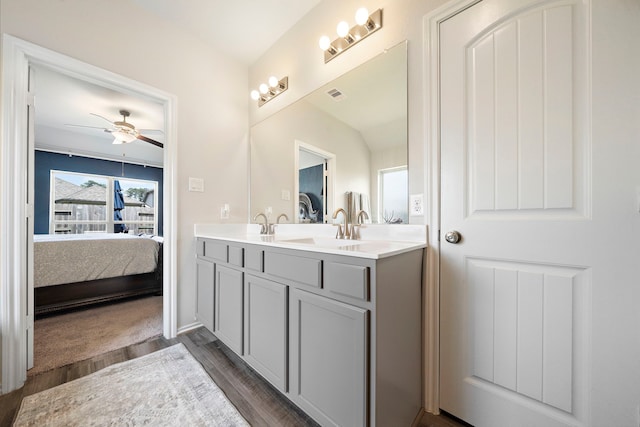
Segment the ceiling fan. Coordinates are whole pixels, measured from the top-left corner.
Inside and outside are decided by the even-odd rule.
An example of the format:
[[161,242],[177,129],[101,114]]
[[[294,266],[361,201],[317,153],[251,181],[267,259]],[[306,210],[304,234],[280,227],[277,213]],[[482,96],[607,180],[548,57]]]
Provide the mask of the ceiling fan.
[[162,132],[158,130],[137,130],[133,124],[126,122],[126,118],[130,116],[130,112],[126,110],[120,110],[119,112],[122,117],[122,121],[111,121],[100,115],[93,113],[90,114],[98,117],[110,123],[111,128],[105,128],[90,126],[67,124],[67,126],[101,129],[105,132],[111,133],[114,137],[113,144],[119,144],[134,142],[136,139],[147,142],[163,149],[163,143],[157,141],[141,134],[140,131],[155,132]]

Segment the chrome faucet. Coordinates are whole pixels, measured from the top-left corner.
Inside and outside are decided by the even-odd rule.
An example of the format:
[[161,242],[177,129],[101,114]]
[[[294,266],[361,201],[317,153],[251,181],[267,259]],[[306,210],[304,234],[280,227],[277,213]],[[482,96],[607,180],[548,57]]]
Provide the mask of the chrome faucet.
[[280,220],[283,216],[287,222],[289,220],[288,216],[284,213],[282,213],[277,217],[276,224],[271,223],[267,223],[267,234],[271,235],[275,234],[275,229],[276,225],[280,224]]
[[279,224],[280,218],[285,217],[283,218],[287,221],[289,221],[289,220],[288,216],[284,213],[281,213],[277,218],[277,224]]
[[362,210],[360,210],[357,215],[356,218],[356,224],[352,224],[351,229],[351,239],[356,240],[360,238],[359,228],[364,224],[364,220],[368,220],[370,218],[369,217],[366,211]]
[[332,218],[337,219],[338,214],[342,212],[344,219],[344,230],[341,224],[333,224],[338,226],[338,230],[336,235],[336,239],[350,239],[350,233],[348,216],[345,210],[341,208],[339,208],[334,211]]
[[[364,223],[364,220],[369,220],[369,216],[367,212],[363,210],[360,210],[357,215],[357,224],[360,225]],[[363,218],[364,216],[364,219]]]
[[261,215],[264,219],[264,223],[261,224],[260,233],[261,234],[269,234],[269,226],[267,216],[263,213],[259,213],[254,216],[253,221],[257,223],[257,220]]

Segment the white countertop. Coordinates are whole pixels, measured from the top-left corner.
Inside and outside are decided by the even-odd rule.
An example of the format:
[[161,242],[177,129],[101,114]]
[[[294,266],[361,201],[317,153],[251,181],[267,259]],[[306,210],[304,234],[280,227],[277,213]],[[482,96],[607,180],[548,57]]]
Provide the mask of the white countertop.
[[357,257],[375,259],[379,259],[422,248],[427,246],[427,225],[387,224],[368,224],[360,227],[360,240],[335,239],[336,227],[329,224],[278,224],[274,235],[260,235],[260,224],[195,224],[194,229],[195,237],[209,238],[241,243],[257,244],[267,246]]

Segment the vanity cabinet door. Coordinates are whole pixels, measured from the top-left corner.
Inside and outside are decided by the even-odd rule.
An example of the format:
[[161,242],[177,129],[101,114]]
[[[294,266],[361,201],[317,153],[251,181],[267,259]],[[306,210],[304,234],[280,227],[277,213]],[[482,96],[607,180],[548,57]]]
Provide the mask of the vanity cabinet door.
[[367,359],[368,339],[368,311],[363,309],[297,289],[290,289],[290,394],[292,399],[305,411],[322,425],[353,426],[366,426],[368,404]]
[[287,349],[286,345],[287,319],[287,286],[248,274],[245,277],[244,314],[244,357],[247,362],[266,379],[282,392],[287,392]]
[[214,264],[208,261],[199,258],[196,260],[197,278],[197,283],[196,306],[197,310],[196,317],[209,331],[213,332],[214,328]]
[[243,355],[243,343],[242,339],[243,333],[243,275],[242,271],[237,270],[217,264],[215,269],[214,320],[214,334],[232,350],[239,355]]

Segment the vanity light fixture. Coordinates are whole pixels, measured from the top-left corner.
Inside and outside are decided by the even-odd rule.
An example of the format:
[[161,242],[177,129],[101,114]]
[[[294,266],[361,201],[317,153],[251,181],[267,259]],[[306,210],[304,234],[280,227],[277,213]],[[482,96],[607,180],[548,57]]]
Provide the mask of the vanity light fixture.
[[339,37],[332,42],[328,36],[324,35],[320,38],[319,43],[320,48],[324,51],[324,62],[326,63],[357,43],[381,28],[382,28],[382,9],[379,9],[370,14],[367,9],[363,7],[357,10],[355,16],[356,25],[350,28],[346,21],[341,21],[337,26],[336,31]]
[[258,106],[260,107],[266,103],[282,93],[288,89],[288,77],[286,76],[279,80],[275,76],[271,76],[268,80],[268,85],[267,83],[263,83],[259,85],[258,90],[252,90],[250,95],[252,99],[258,102]]

